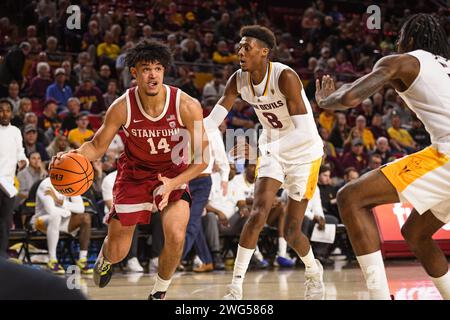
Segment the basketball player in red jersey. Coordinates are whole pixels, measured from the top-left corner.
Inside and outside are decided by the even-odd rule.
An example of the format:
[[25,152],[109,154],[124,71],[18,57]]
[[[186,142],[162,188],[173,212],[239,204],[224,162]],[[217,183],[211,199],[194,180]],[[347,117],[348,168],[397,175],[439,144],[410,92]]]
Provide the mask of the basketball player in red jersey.
[[[126,61],[131,73],[137,79],[137,87],[129,89],[111,105],[106,114],[105,121],[91,141],[84,143],[77,151],[92,161],[99,158],[104,154],[118,130],[122,127],[125,133],[125,150],[118,161],[118,172],[113,191],[114,198],[113,207],[108,217],[108,232],[94,268],[94,283],[100,287],[107,286],[112,274],[111,265],[119,262],[128,254],[136,224],[149,224],[152,211],[158,210],[162,211],[162,221],[165,239],[164,247],[159,258],[159,268],[157,278],[149,299],[164,299],[173,274],[181,258],[189,215],[190,197],[187,188],[188,181],[194,178],[207,167],[207,160],[203,159],[202,151],[207,147],[207,139],[198,138],[194,139],[194,122],[196,135],[204,136],[202,109],[198,102],[177,88],[166,86],[163,82],[164,70],[171,62],[171,54],[167,47],[161,44],[144,40],[127,52]],[[193,161],[189,165],[186,160],[190,150]],[[186,145],[190,143],[190,149],[181,147]]]

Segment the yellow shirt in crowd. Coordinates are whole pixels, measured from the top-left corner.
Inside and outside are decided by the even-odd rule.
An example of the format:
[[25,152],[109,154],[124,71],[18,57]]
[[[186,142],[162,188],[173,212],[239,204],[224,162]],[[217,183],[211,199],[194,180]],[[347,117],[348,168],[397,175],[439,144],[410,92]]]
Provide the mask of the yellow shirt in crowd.
[[84,143],[86,141],[90,140],[90,139],[94,134],[94,132],[92,130],[88,129],[84,132],[79,132],[81,131],[77,128],[70,130],[68,136],[68,140],[70,144],[77,143],[80,145]]

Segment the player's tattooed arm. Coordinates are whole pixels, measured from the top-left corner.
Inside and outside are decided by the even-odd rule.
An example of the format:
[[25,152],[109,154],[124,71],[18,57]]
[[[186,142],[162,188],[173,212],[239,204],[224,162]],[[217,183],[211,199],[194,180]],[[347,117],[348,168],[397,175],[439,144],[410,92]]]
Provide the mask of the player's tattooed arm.
[[393,80],[397,73],[399,63],[396,62],[396,56],[389,56],[378,61],[374,67],[372,72],[349,84],[345,84],[336,91],[334,81],[330,76],[327,75],[323,77],[321,83],[319,79],[316,80],[316,101],[320,108],[336,110],[344,110],[355,107],[361,103],[362,101],[371,96],[382,88],[386,84]]

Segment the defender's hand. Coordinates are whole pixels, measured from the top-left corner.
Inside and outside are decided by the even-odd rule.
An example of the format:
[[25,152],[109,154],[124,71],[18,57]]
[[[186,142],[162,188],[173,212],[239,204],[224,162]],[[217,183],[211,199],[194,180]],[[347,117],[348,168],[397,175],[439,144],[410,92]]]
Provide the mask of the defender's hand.
[[322,77],[322,84],[320,84],[320,80],[316,78],[316,89],[315,96],[317,104],[320,106],[320,101],[326,98],[334,92],[336,91],[334,81],[332,77],[328,75],[326,75]]

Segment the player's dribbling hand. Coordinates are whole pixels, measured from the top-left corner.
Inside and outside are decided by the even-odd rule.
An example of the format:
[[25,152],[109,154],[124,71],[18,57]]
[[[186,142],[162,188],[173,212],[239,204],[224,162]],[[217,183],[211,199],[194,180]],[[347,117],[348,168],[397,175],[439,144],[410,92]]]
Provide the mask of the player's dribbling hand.
[[334,81],[332,77],[328,75],[326,75],[322,77],[322,82],[321,84],[320,79],[316,79],[316,90],[315,94],[316,102],[320,105],[320,101],[326,98],[334,92],[336,91]]
[[49,163],[48,167],[49,171],[51,169],[53,165],[57,165],[61,159],[61,158],[64,154],[71,153],[78,153],[78,152],[75,148],[74,150],[58,152],[55,156],[54,155]]
[[162,194],[162,199],[158,206],[158,210],[162,212],[163,209],[167,206],[170,193],[174,190],[175,186],[172,183],[173,180],[166,177],[164,177],[160,174],[158,174],[158,180],[162,182],[163,184]]

